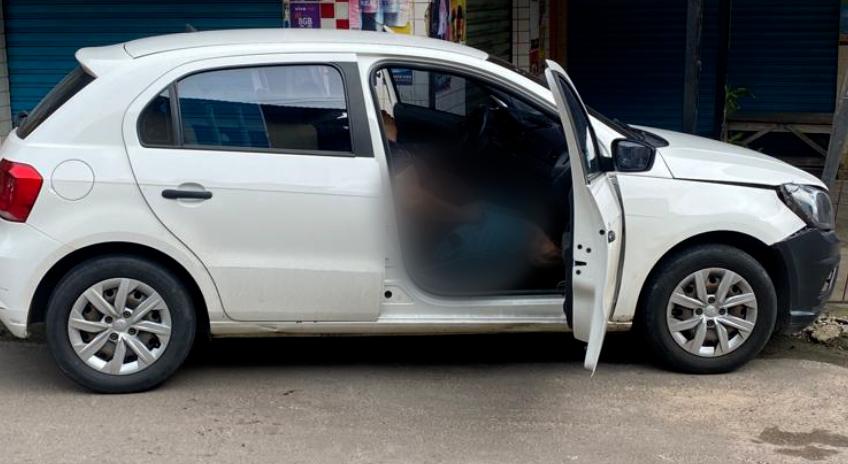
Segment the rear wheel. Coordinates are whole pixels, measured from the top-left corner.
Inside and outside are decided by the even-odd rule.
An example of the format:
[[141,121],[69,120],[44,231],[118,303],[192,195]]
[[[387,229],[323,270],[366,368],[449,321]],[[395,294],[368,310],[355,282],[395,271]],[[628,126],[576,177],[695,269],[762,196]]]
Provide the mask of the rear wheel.
[[77,266],[59,283],[49,302],[46,323],[47,340],[52,354],[61,369],[75,381],[93,390],[106,393],[125,393],[148,390],[162,383],[176,371],[186,358],[192,346],[196,328],[196,317],[190,296],[179,279],[165,268],[153,262],[130,256],[109,256],[91,260]]
[[648,344],[658,359],[668,367],[682,372],[704,374],[720,373],[735,370],[755,357],[767,343],[774,329],[777,311],[777,301],[774,288],[768,273],[753,257],[736,248],[720,245],[704,245],[680,252],[664,262],[660,271],[648,284],[646,297],[643,302],[641,328]]

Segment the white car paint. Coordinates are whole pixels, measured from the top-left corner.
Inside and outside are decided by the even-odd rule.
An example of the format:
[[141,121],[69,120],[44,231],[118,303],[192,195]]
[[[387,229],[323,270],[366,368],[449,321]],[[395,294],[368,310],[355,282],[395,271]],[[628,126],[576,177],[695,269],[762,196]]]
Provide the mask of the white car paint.
[[[288,157],[284,160],[264,160],[240,154],[240,175],[223,154],[198,152],[185,158],[139,146],[134,121],[142,107],[171,80],[192,71],[224,64],[333,59],[357,60],[361,71],[363,92],[369,96],[368,72],[374,63],[386,57],[441,63],[484,74],[555,108],[554,94],[537,83],[486,61],[486,53],[447,42],[382,34],[309,31],[254,30],[182,34],[144,39],[120,45],[79,50],[76,58],[97,77],[96,84],[83,89],[23,141],[13,132],[0,148],[0,157],[30,165],[47,177],[66,160],[83,159],[94,174],[94,186],[82,197],[71,202],[59,194],[63,191],[78,192],[92,183],[85,170],[63,170],[60,189],[45,186],[26,225],[0,222],[0,319],[18,337],[28,336],[28,317],[37,286],[57,263],[75,251],[105,243],[130,243],[152,248],[176,261],[198,285],[208,311],[213,336],[313,333],[430,333],[523,330],[567,330],[558,295],[451,299],[426,294],[407,278],[391,233],[391,216],[369,225],[362,219],[376,213],[377,199],[388,197],[388,179],[382,143],[374,143],[375,159]],[[631,322],[646,277],[667,251],[688,238],[712,231],[736,231],[770,245],[800,230],[805,224],[781,202],[774,189],[722,184],[727,181],[768,186],[789,182],[821,186],[818,180],[785,164],[726,145],[658,130],[672,145],[661,149],[650,172],[615,175],[624,207],[620,286],[586,283],[594,294],[605,294],[604,318],[611,324]],[[162,204],[157,191],[200,180],[232,192],[213,211],[187,204]],[[618,132],[593,119],[602,152],[607,153]],[[378,116],[372,104],[365,105],[372,139],[381,140]],[[358,227],[349,227],[352,236],[341,239],[330,209]],[[312,220],[329,231],[313,237],[322,249],[311,247],[306,241]],[[194,232],[173,219],[179,213],[193,213]],[[210,230],[210,215],[228,218],[226,230]],[[269,203],[295,220],[261,214]],[[298,239],[288,244],[276,242],[281,228]],[[594,308],[575,308],[583,318],[597,313]],[[271,176],[274,169],[299,174]],[[578,333],[582,339],[591,338],[588,330]],[[353,242],[333,244],[330,237]],[[597,205],[610,205],[611,196]],[[312,193],[334,198],[320,200]]]
[[572,326],[575,338],[588,342],[585,367],[594,372],[597,366],[609,318],[614,306],[618,288],[619,268],[624,241],[622,207],[614,176],[600,172],[599,167],[589,165],[601,157],[589,126],[583,136],[578,132],[576,121],[581,117],[588,121],[588,112],[582,104],[571,80],[558,64],[549,60],[545,73],[548,84],[553,93],[566,135],[573,181],[573,215],[575,219],[573,243],[574,268],[572,274],[573,314]]
[[812,175],[770,156],[742,147],[698,136],[653,128],[646,129],[666,139],[671,145],[661,150],[662,156],[673,177],[683,179],[776,186],[786,183],[797,183],[825,187],[821,180]]
[[[135,177],[147,203],[162,223],[204,263],[216,284],[227,316],[237,321],[375,321],[378,317],[385,267],[382,249],[385,219],[383,213],[381,168],[373,158],[246,153],[235,156],[229,151],[143,147],[139,141],[136,120],[149,101],[172,82],[200,70],[263,64],[357,62],[354,54],[314,54],[283,54],[247,55],[194,61],[170,70],[152,83],[130,106],[124,119],[123,133]],[[163,189],[211,190],[216,194],[212,201],[199,204],[194,200],[169,200],[162,197]],[[233,227],[218,227],[223,220]]]

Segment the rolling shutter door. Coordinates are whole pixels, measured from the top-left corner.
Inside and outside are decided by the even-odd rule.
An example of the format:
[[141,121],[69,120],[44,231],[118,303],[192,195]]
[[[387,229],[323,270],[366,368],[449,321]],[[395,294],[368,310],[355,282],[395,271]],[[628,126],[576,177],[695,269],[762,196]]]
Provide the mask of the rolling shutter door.
[[30,111],[51,88],[68,72],[77,65],[73,55],[78,48],[116,43],[147,36],[184,31],[187,22],[200,30],[267,27],[281,27],[283,14],[281,0],[27,0],[4,0],[4,4],[12,115],[24,110]]
[[834,110],[837,80],[838,50],[839,1],[830,0],[733,0],[730,50],[728,58],[728,82],[735,87],[745,87],[755,94],[756,99],[745,99],[742,103],[744,111],[780,112],[830,112]]
[[467,45],[480,49],[510,62],[512,53],[511,46],[512,16],[512,0],[467,0]]
[[678,130],[682,128],[682,110],[684,48],[686,32],[686,2],[667,0],[648,0],[637,2],[629,0],[568,0],[567,70],[585,102],[607,116],[627,122]]

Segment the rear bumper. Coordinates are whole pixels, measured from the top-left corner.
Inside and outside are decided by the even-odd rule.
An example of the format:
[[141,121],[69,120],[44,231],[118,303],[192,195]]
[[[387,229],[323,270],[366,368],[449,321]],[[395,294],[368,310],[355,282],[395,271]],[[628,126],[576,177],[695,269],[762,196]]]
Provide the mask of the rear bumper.
[[59,258],[72,250],[28,225],[8,222],[0,220],[0,320],[14,336],[24,338],[28,336],[27,327],[30,306],[38,284],[49,269]]
[[796,332],[813,323],[824,308],[834,290],[840,260],[839,239],[834,231],[825,231],[814,229],[804,229],[785,240],[774,245],[773,248],[781,255],[787,271],[788,311],[779,318],[778,330],[787,333]]

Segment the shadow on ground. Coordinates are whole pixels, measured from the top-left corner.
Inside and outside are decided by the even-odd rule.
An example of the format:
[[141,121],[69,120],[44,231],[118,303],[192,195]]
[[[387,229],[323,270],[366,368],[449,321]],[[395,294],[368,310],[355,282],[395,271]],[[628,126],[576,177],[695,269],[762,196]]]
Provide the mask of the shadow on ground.
[[[361,365],[365,364],[452,365],[474,364],[481,365],[535,363],[568,363],[581,364],[585,353],[585,344],[575,340],[569,333],[523,333],[511,334],[420,336],[316,337],[248,338],[220,339],[199,342],[187,365],[211,367],[217,366],[308,365]],[[764,359],[801,359],[829,363],[848,368],[848,352],[782,335],[775,335],[760,356]],[[652,369],[651,357],[640,338],[632,332],[608,333],[600,363],[643,365]],[[0,342],[18,341],[0,324]],[[43,343],[43,334],[36,330],[33,338],[23,343]]]
[[[437,336],[273,338],[251,339],[218,339],[205,343],[194,352],[188,366],[281,365],[378,365],[382,364],[435,365],[546,363],[581,363],[585,354],[585,344],[574,340],[570,334],[544,334],[453,335]],[[639,347],[637,337],[629,333],[613,333],[608,335],[601,362],[620,364],[649,364],[647,353]]]

